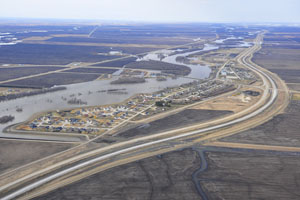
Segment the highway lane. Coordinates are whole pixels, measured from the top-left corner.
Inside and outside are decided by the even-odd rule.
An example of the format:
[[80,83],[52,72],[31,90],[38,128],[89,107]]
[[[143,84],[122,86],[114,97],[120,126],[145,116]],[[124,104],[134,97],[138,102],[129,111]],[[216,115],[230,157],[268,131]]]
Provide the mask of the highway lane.
[[[167,142],[173,140],[180,139],[197,134],[215,130],[229,126],[234,125],[240,122],[242,122],[258,115],[263,112],[273,104],[278,94],[277,87],[275,83],[270,76],[261,70],[256,68],[249,63],[246,58],[254,52],[257,48],[259,41],[256,41],[256,43],[251,49],[241,56],[239,60],[250,69],[258,74],[263,77],[264,84],[266,88],[264,93],[265,97],[271,92],[271,95],[268,102],[258,109],[251,113],[240,118],[224,123],[210,127],[204,128],[200,130],[192,131],[182,134],[149,142],[142,144],[137,145],[106,154],[84,162],[66,169],[57,173],[44,178],[17,190],[10,194],[2,198],[4,200],[9,199],[13,199],[19,196],[53,180],[75,171],[82,168],[113,157],[122,154],[127,153],[143,148],[149,147],[153,145],[162,143]],[[0,192],[14,185],[19,183],[19,180],[7,185],[0,188]],[[270,91],[270,84],[272,89]]]

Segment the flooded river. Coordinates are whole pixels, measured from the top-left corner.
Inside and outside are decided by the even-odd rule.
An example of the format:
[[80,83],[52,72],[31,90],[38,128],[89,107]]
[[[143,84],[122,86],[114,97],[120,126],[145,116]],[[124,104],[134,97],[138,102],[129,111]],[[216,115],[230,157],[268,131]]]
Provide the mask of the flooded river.
[[[122,102],[123,101],[137,93],[150,93],[169,87],[179,85],[193,81],[187,78],[179,78],[175,80],[169,79],[166,81],[160,82],[153,79],[147,79],[146,83],[136,84],[132,84],[112,85],[109,83],[113,80],[104,80],[81,83],[77,84],[67,85],[67,90],[58,91],[56,92],[21,98],[0,103],[0,110],[1,116],[7,115],[11,115],[15,117],[14,121],[4,125],[0,125],[0,137],[9,136],[6,134],[2,133],[2,130],[9,125],[22,122],[26,120],[36,113],[44,112],[49,110],[66,109],[85,106],[86,105],[71,105],[66,102],[74,97],[88,103],[86,106],[91,106],[110,104]],[[104,92],[100,92],[101,90],[116,89],[122,89],[126,87],[127,94],[117,94]],[[18,107],[23,109],[22,113],[15,111]]]
[[[111,80],[99,80],[77,84],[67,85],[65,90],[44,94],[12,100],[0,103],[0,110],[1,116],[7,115],[11,115],[15,117],[14,121],[4,125],[0,125],[0,137],[29,137],[24,134],[20,135],[16,134],[7,134],[2,132],[4,128],[10,125],[22,122],[30,118],[34,114],[52,110],[65,109],[69,109],[78,107],[82,107],[82,105],[71,105],[66,102],[74,97],[88,103],[86,106],[92,106],[109,104],[121,102],[138,93],[149,93],[161,90],[167,87],[171,87],[176,86],[193,81],[191,78],[196,78],[203,79],[209,77],[211,70],[209,66],[205,66],[198,64],[184,64],[176,61],[176,57],[181,56],[187,57],[186,56],[204,51],[214,50],[220,48],[216,45],[206,44],[202,50],[185,53],[179,53],[181,52],[176,50],[177,54],[173,55],[174,51],[170,50],[158,51],[154,53],[151,53],[138,60],[160,60],[159,53],[164,55],[162,61],[174,64],[186,65],[192,69],[191,73],[186,77],[181,77],[177,79],[172,79],[170,78],[161,82],[154,79],[149,79],[144,83],[135,84],[111,85],[110,81],[117,79],[117,75]],[[100,92],[101,90],[116,89],[122,89],[125,88],[127,93],[121,94],[116,94],[104,92]],[[22,113],[15,111],[18,107],[23,109]],[[40,139],[40,136],[36,136],[36,139]]]
[[[188,64],[180,62],[175,59],[178,57],[186,57],[192,54],[199,53],[201,52],[215,50],[219,48],[218,46],[210,44],[205,44],[204,49],[186,53],[178,53],[174,55],[171,54],[175,52],[175,50],[163,50],[148,54],[142,58],[137,60],[139,61],[144,60],[152,60],[161,61],[173,64],[182,65],[184,65],[190,67],[192,71],[191,72],[187,77],[194,78],[203,79],[209,77],[211,70],[209,66],[197,64]],[[161,55],[163,55],[164,59],[161,59]]]

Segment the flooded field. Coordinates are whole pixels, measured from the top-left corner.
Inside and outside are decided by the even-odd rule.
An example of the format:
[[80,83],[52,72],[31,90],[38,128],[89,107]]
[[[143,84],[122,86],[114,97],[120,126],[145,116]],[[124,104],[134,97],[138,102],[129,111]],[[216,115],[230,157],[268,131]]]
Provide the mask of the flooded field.
[[201,50],[194,51],[186,53],[177,53],[173,55],[172,55],[174,52],[178,52],[178,50],[161,50],[154,53],[147,54],[147,55],[140,59],[137,60],[140,61],[145,61],[149,60],[162,61],[168,63],[182,65],[188,66],[192,70],[188,77],[193,78],[203,79],[209,77],[211,70],[209,66],[197,64],[189,64],[181,62],[175,59],[178,57],[186,57],[193,54],[201,52],[215,50],[219,48],[218,46],[209,44],[205,44],[204,48]]
[[[0,109],[1,115],[11,115],[15,117],[14,121],[9,123],[0,125],[0,137],[13,137],[15,136],[2,133],[4,128],[10,125],[22,122],[30,118],[34,114],[44,112],[49,110],[68,109],[77,107],[81,107],[84,105],[70,105],[67,101],[75,97],[88,104],[83,106],[92,106],[119,103],[138,93],[149,93],[164,89],[164,88],[176,86],[193,81],[192,79],[184,78],[179,78],[177,79],[167,79],[167,81],[160,82],[153,79],[147,79],[146,83],[134,84],[112,85],[109,83],[113,80],[101,80],[77,84],[67,85],[67,90],[59,91],[35,96],[27,97],[9,101],[1,102],[0,105]],[[108,90],[111,89],[127,89],[122,94],[116,93],[103,92],[103,90]],[[23,112],[18,112],[16,108],[22,108]],[[112,78],[116,80],[116,77]]]
[[[175,58],[180,57],[187,57],[190,55],[206,51],[210,51],[219,49],[218,45],[223,42],[219,41],[215,44],[205,44],[203,49],[182,53],[180,49],[176,50],[160,50],[153,53],[149,53],[136,61],[148,61],[146,60],[162,61],[167,63],[188,66],[193,71],[186,77],[182,77],[175,79],[168,78],[166,81],[161,82],[154,79],[147,79],[146,83],[133,84],[111,85],[110,82],[117,79],[122,69],[113,74],[113,79],[109,80],[99,80],[76,84],[66,85],[67,89],[62,91],[58,91],[54,93],[50,93],[13,100],[0,103],[0,111],[2,116],[7,115],[11,115],[15,117],[14,121],[9,123],[0,125],[0,137],[21,137],[14,134],[6,134],[2,132],[6,127],[13,124],[20,123],[27,120],[35,114],[51,110],[68,109],[85,106],[93,106],[118,103],[123,101],[138,93],[149,93],[161,90],[167,87],[172,87],[193,81],[193,79],[203,79],[208,78],[211,72],[210,66],[184,63]],[[85,105],[69,104],[68,101],[75,98],[78,99]],[[122,93],[118,93],[102,92],[105,90],[109,90],[111,89],[122,90]],[[18,112],[18,108],[22,108],[22,112]]]

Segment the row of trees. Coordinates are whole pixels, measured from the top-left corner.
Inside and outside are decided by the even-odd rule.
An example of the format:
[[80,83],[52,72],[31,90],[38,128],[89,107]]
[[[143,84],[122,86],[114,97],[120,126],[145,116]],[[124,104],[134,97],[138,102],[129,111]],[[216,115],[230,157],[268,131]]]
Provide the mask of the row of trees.
[[16,118],[13,116],[10,115],[6,116],[0,117],[0,124],[4,124],[14,120]]
[[65,87],[56,87],[52,88],[48,88],[37,90],[30,91],[28,92],[24,92],[13,94],[9,94],[4,96],[0,96],[0,102],[2,101],[6,101],[15,99],[24,97],[28,96],[32,96],[46,93],[50,92],[61,91],[59,90],[64,90],[67,88]]

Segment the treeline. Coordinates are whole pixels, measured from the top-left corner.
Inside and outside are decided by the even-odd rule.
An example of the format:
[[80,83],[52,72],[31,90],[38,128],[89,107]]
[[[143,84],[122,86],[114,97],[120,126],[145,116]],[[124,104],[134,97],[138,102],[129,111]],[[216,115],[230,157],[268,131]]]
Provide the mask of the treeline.
[[6,116],[0,117],[0,124],[4,124],[12,121],[16,118],[14,116],[8,115],[10,116]]
[[0,96],[0,102],[5,101],[11,100],[24,97],[28,96],[32,96],[36,95],[43,94],[50,92],[61,91],[59,90],[64,90],[67,88],[65,87],[55,87],[53,88],[48,88],[37,90],[26,92],[19,93],[15,94],[9,94],[4,96]]
[[116,80],[111,82],[110,84],[129,84],[142,83],[146,82],[145,78],[141,77],[120,77],[120,78]]
[[67,103],[73,105],[87,105],[87,102],[80,100],[82,99],[72,98],[74,99],[70,99]]

